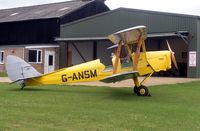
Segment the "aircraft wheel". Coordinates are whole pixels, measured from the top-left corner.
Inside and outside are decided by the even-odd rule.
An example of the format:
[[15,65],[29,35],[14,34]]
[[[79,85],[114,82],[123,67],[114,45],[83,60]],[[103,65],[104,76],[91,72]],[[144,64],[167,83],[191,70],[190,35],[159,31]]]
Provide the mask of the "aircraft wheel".
[[138,94],[138,91],[139,87],[135,86],[133,89],[134,93],[137,94]]
[[145,86],[141,85],[140,87],[136,87],[139,89],[137,89],[137,93],[135,93],[139,96],[150,96],[148,88]]

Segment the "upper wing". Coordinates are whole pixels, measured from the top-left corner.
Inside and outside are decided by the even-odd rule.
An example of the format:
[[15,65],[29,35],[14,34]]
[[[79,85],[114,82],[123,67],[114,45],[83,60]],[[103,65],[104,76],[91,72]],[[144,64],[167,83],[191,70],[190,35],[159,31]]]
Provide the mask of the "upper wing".
[[112,41],[114,44],[118,44],[122,39],[122,41],[127,43],[128,44],[135,44],[139,42],[140,37],[143,37],[141,38],[146,39],[147,37],[146,27],[144,26],[138,26],[134,27],[123,30],[117,32],[108,36],[108,39]]
[[132,77],[137,77],[138,75],[138,71],[132,71],[130,72],[125,72],[117,74],[112,75],[104,79],[100,80],[101,81],[107,83],[116,82],[124,80],[134,78]]

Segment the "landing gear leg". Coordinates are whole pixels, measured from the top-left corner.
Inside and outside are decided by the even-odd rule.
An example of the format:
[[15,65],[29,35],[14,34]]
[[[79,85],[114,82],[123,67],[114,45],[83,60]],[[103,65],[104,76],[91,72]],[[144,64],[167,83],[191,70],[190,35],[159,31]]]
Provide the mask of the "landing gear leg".
[[143,82],[150,78],[150,76],[155,72],[150,73],[146,78],[145,76],[145,79],[140,82],[139,83],[138,77],[134,77],[133,79],[135,84],[135,87],[133,89],[134,93],[138,95],[139,96],[151,96],[147,87],[141,84],[143,83]]
[[26,86],[24,82],[20,84],[21,88],[21,90],[23,90],[25,86]]
[[133,90],[136,95],[138,93],[138,89],[140,89],[136,86],[132,88],[134,89]]

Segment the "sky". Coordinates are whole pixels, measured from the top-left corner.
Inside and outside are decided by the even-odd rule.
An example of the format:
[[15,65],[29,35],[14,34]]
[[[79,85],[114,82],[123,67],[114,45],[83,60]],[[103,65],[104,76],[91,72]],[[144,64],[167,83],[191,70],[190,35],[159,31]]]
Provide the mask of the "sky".
[[[200,0],[106,0],[106,5],[111,9],[115,9],[121,7],[138,9],[151,10],[156,11],[167,12],[185,14],[196,15],[200,16]],[[43,4],[50,3],[60,2],[65,1],[69,1],[67,0],[0,0],[0,9],[2,9],[18,7],[26,6]]]

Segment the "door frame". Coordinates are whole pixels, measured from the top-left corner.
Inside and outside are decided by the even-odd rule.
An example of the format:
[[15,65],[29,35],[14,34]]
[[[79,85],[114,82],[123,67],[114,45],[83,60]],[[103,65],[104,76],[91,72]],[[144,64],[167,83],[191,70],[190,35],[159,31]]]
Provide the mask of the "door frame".
[[[54,71],[55,69],[55,51],[51,51],[45,50],[44,53],[44,73],[49,73]],[[49,55],[52,55],[53,57],[53,62],[52,65],[53,63],[52,67],[53,66],[51,71],[49,68]]]

